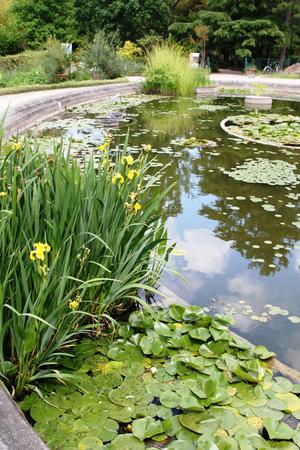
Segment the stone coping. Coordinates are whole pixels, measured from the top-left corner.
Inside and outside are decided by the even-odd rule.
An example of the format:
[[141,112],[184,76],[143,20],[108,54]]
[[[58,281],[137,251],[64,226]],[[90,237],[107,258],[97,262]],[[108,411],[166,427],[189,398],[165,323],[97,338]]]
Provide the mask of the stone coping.
[[0,384],[0,450],[48,450],[48,448],[35,432],[28,422],[16,403],[12,401],[8,394],[2,389]]
[[70,107],[94,102],[104,100],[122,95],[136,94],[140,91],[141,83],[138,79],[125,83],[120,83],[90,87],[80,88],[63,89],[56,91],[46,91],[23,94],[17,94],[6,100],[6,104],[4,104],[3,98],[0,97],[0,116],[2,112],[2,117],[4,129],[4,135],[5,139],[22,132],[34,125],[44,120],[64,112],[65,109]]

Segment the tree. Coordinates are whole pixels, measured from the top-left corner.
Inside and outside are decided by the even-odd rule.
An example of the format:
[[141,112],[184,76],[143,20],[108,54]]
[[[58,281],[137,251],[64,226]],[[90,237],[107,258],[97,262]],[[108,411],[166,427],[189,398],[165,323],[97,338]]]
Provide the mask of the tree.
[[300,49],[300,4],[298,0],[284,0],[286,1],[279,0],[276,5],[273,9],[273,13],[277,20],[278,25],[284,34],[284,41],[280,53],[279,64],[283,68],[287,52],[288,51],[292,52]]
[[121,41],[131,40],[135,41],[152,32],[156,32],[160,34],[164,34],[169,24],[170,16],[170,8],[167,0],[129,0],[125,1],[117,0],[75,0],[75,14],[78,31],[81,36],[87,36],[91,37],[100,30],[104,30],[110,33],[118,32]]
[[272,14],[273,0],[208,0],[207,5],[207,10],[203,10],[199,11],[193,21],[188,23],[175,23],[171,25],[170,31],[182,39],[198,26],[204,26],[208,27],[209,41],[209,49],[220,62],[228,66],[232,66],[238,63],[241,67],[244,57],[268,57],[274,54],[284,42],[284,35],[276,23]]
[[19,27],[23,30],[26,37],[28,47],[34,48],[38,47],[50,37],[53,36],[64,41],[69,41],[72,39],[74,26],[73,19],[73,0],[17,0],[13,5],[13,10],[16,16]]
[[23,36],[16,23],[15,17],[12,13],[12,0],[1,0],[0,7],[0,55],[4,55],[16,53],[23,49]]

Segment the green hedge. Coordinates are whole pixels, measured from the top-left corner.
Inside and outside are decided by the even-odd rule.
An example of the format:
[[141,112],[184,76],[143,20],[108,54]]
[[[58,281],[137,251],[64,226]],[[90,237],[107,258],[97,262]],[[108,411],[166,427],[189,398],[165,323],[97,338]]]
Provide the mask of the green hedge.
[[32,64],[33,60],[42,54],[44,52],[25,52],[17,54],[14,55],[0,56],[0,71],[10,71],[16,69],[21,66],[26,65],[28,65]]

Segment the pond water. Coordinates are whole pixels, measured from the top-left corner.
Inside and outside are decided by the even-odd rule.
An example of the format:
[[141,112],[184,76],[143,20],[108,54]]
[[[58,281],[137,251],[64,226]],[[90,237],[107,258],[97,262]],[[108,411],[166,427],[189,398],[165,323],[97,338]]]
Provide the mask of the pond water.
[[[208,307],[212,310],[233,313],[236,317],[236,330],[255,344],[264,344],[277,353],[279,359],[300,371],[300,354],[298,349],[300,340],[300,186],[273,186],[237,181],[223,173],[248,159],[262,158],[286,161],[296,166],[296,173],[300,173],[300,151],[245,142],[227,135],[220,127],[220,123],[226,116],[250,113],[243,106],[243,99],[177,99],[163,98],[143,100],[139,97],[128,102],[120,102],[115,108],[123,113],[108,114],[108,119],[103,118],[112,108],[112,104],[98,104],[77,108],[61,117],[42,124],[33,132],[46,139],[62,134],[75,140],[75,150],[81,159],[104,140],[103,127],[110,131],[116,144],[122,144],[130,127],[129,144],[133,152],[138,152],[141,144],[152,144],[152,155],[157,158],[153,166],[153,172],[164,168],[165,175],[161,179],[163,189],[175,181],[175,186],[166,198],[163,208],[166,217],[170,240],[178,243],[171,259],[172,266],[185,277],[186,282],[170,272],[164,274],[163,283],[189,303]],[[274,101],[272,113],[300,115],[300,103],[280,101]],[[209,140],[208,145],[196,145],[199,140]],[[187,145],[184,140],[191,138]]]

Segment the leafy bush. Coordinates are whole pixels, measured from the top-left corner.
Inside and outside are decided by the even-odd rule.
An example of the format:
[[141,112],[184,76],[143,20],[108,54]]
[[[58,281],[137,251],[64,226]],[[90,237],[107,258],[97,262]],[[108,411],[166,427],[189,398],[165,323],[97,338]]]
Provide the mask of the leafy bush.
[[88,67],[92,70],[94,74],[100,78],[106,78],[110,79],[119,77],[122,73],[122,68],[120,59],[116,53],[115,49],[108,41],[103,31],[99,31],[96,35],[92,44],[87,47],[84,57],[84,61],[87,67]]
[[154,48],[151,52],[148,57],[146,73],[146,82],[144,86],[145,91],[149,93],[159,93],[163,95],[192,95],[197,86],[204,86],[209,84],[208,76],[206,71],[202,69],[196,69],[189,66],[188,58],[185,55],[180,47],[173,45],[163,44]]
[[38,152],[38,144],[13,144],[6,156],[2,153],[0,170],[0,377],[15,387],[17,394],[44,378],[53,377],[64,378],[63,374],[56,371],[58,359],[75,342],[75,336],[88,330],[101,328],[101,321],[109,319],[107,315],[121,311],[139,300],[138,291],[142,288],[151,290],[164,267],[168,252],[164,225],[157,216],[157,210],[164,194],[153,193],[151,189],[158,177],[149,177],[148,182],[143,182],[150,165],[142,158],[135,161],[126,152],[118,157],[114,166],[110,160],[107,142],[101,146],[102,158],[96,171],[93,157],[82,171],[71,156],[63,157],[59,148],[53,153]]
[[65,51],[62,47],[60,42],[55,38],[49,38],[45,45],[45,53],[41,61],[41,65],[45,73],[46,77],[48,83],[52,83],[58,81],[58,73],[64,73],[68,67],[70,63],[67,55]]
[[144,53],[142,49],[136,44],[130,41],[126,41],[123,46],[117,52],[118,55],[121,56],[125,57],[129,59],[134,59],[134,58],[143,56]]

